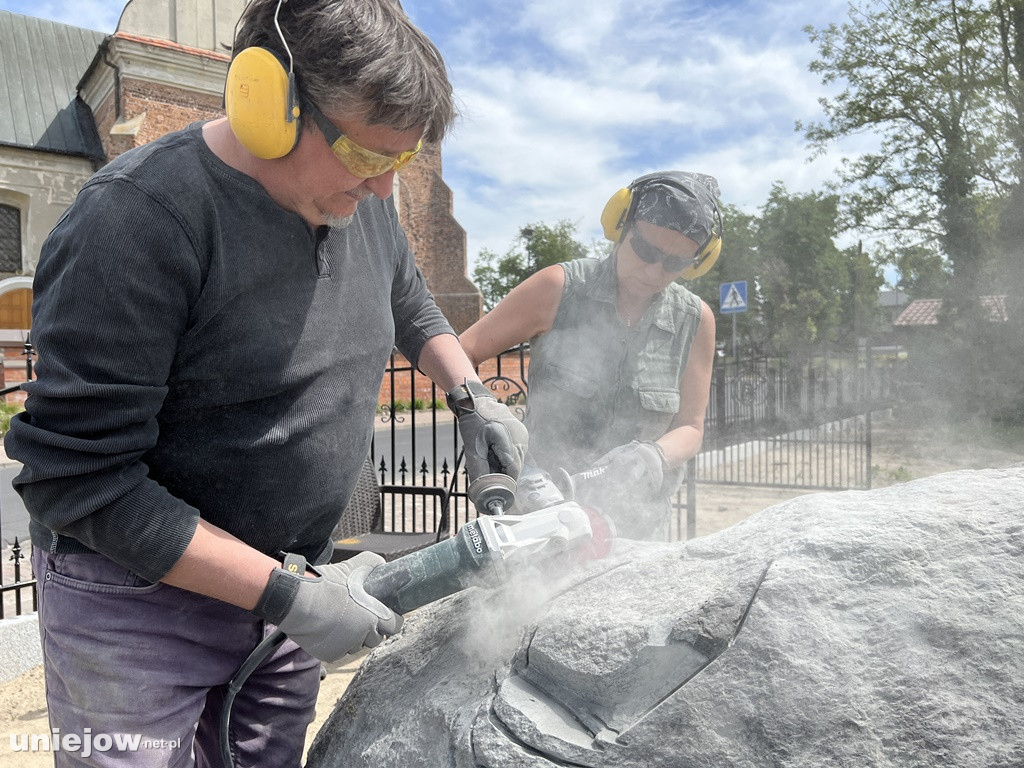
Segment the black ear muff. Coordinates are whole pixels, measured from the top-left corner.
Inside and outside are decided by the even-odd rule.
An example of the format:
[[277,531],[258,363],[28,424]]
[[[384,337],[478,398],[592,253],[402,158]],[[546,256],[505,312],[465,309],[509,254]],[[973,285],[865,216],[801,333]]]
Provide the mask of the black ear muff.
[[274,159],[286,156],[295,146],[299,137],[299,122],[300,112],[293,73],[287,70],[275,54],[265,48],[251,47],[243,50],[232,60],[227,77],[225,89],[225,109],[229,125],[234,134],[247,150],[260,159]]

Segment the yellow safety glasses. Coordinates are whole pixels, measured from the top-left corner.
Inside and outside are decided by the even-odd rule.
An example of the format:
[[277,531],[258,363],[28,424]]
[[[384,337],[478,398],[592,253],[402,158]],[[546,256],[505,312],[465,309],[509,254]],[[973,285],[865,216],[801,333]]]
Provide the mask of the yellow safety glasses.
[[365,179],[379,176],[390,171],[396,171],[407,165],[417,154],[422,146],[422,142],[418,143],[415,149],[403,152],[396,156],[382,154],[363,148],[346,136],[309,100],[305,99],[302,106],[311,113],[317,125],[334,154],[342,165],[354,176]]

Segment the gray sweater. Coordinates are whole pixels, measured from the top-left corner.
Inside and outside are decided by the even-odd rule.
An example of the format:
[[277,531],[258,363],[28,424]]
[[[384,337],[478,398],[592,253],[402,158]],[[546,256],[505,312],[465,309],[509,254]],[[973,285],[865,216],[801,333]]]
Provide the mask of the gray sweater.
[[32,338],[40,356],[24,414],[14,419],[5,441],[8,454],[25,465],[14,483],[30,511],[33,544],[55,552],[100,552],[151,581],[161,579],[182,554],[201,516],[265,553],[296,552],[312,560],[325,548],[369,447],[382,374],[394,345],[416,365],[422,345],[433,336],[453,331],[436,306],[409,249],[392,202],[365,198],[349,228],[313,230],[303,219],[278,207],[256,181],[224,165],[206,147],[198,124],[124,154],[92,177],[46,241],[35,277]]

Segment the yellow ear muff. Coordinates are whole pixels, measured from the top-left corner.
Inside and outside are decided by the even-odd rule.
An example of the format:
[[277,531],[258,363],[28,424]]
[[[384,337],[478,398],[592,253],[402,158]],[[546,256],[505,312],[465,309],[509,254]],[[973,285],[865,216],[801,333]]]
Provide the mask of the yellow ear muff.
[[[664,179],[660,174],[651,174],[637,180],[629,187],[618,190],[605,205],[600,218],[605,237],[614,242],[619,243],[629,219],[634,198],[634,190],[643,186],[645,182],[655,181],[671,183],[671,179]],[[680,276],[685,279],[695,279],[704,275],[713,267],[721,252],[722,242],[720,235],[713,235],[710,240],[695,256],[694,264],[682,271]],[[716,208],[715,217],[718,231],[721,232],[721,218]]]
[[605,237],[614,242],[620,241],[633,198],[633,192],[631,188],[622,188],[613,195],[606,204],[600,218]]
[[716,236],[695,256],[695,263],[683,271],[680,276],[685,279],[692,280],[700,277],[707,273],[713,266],[721,253],[722,243],[721,237]]
[[287,155],[296,145],[299,135],[299,109],[293,80],[278,58],[266,48],[251,47],[243,50],[234,58],[229,68],[225,89],[225,109],[229,125],[237,138],[253,155],[262,159],[275,159]]

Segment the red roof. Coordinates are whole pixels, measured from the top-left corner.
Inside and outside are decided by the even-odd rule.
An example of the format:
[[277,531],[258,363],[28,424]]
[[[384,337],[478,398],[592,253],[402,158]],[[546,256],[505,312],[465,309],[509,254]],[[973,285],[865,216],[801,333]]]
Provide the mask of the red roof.
[[[943,303],[941,299],[917,299],[910,302],[899,315],[894,322],[894,326],[915,327],[937,325],[940,311]],[[988,311],[990,321],[997,322],[1006,322],[1008,318],[1005,301],[1006,295],[990,295],[979,297],[982,304]]]

